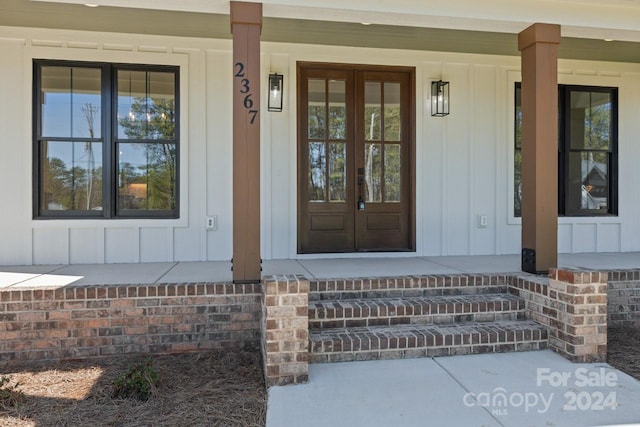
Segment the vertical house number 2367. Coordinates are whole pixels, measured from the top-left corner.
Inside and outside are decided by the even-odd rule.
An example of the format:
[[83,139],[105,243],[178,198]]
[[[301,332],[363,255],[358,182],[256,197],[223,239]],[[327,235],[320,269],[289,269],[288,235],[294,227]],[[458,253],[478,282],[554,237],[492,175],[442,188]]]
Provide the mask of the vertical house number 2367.
[[240,93],[244,95],[243,104],[244,108],[248,111],[248,115],[250,116],[250,124],[254,124],[257,115],[259,110],[257,109],[253,109],[254,104],[254,100],[252,98],[252,93],[250,84],[250,80],[245,76],[245,65],[241,62],[236,62],[234,68],[234,77],[240,79],[241,88],[240,89]]

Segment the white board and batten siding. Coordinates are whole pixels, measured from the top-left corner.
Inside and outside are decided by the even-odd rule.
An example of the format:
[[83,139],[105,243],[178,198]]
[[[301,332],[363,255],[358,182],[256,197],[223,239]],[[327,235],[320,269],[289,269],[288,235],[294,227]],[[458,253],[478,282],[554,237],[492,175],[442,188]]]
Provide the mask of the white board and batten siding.
[[[232,64],[231,41],[35,29],[0,28],[0,200],[0,265],[109,263],[229,260],[232,252]],[[262,254],[264,259],[296,258],[297,167],[296,162],[296,61],[338,62],[416,67],[416,224],[417,252],[405,255],[481,255],[519,253],[520,247],[520,220],[513,217],[513,116],[514,82],[520,78],[518,57],[321,46],[262,42],[263,89],[270,71],[285,74],[285,110],[281,113],[268,113],[262,96],[261,188]],[[180,220],[32,220],[32,60],[36,58],[177,65],[181,67],[181,133]],[[640,250],[640,191],[639,144],[640,122],[635,116],[640,98],[640,65],[560,60],[559,83],[619,87],[619,216],[602,218],[559,218],[558,240],[560,252],[611,252]],[[451,81],[451,114],[444,118],[431,117],[429,95],[431,81],[441,79]],[[206,229],[206,217],[217,215],[217,230]],[[488,227],[478,228],[478,215],[488,216]]]

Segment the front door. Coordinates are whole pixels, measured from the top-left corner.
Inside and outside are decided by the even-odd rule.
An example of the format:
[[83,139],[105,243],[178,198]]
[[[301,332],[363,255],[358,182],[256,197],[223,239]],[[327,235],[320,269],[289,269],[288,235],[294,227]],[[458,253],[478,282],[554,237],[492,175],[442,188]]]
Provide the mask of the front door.
[[298,253],[376,251],[405,251],[414,249],[413,180],[413,92],[414,72],[413,68],[350,66],[327,64],[300,63],[298,70]]

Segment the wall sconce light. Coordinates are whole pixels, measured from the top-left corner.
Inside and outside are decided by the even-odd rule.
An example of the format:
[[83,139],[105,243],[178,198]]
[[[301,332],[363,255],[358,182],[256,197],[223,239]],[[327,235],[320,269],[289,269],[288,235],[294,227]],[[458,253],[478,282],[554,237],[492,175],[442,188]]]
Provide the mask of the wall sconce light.
[[283,75],[275,73],[269,75],[269,88],[268,107],[268,111],[275,112],[282,112],[283,108]]
[[438,81],[433,81],[431,84],[431,115],[441,117],[449,115],[450,111],[449,106],[449,82],[440,80]]

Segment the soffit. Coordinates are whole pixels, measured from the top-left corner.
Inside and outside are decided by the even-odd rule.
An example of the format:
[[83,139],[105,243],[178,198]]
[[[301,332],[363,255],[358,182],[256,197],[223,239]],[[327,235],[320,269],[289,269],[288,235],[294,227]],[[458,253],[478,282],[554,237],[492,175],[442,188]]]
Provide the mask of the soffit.
[[[600,29],[640,31],[640,1],[636,0],[451,0],[443,1],[405,0],[383,1],[359,0],[260,0],[263,5],[264,15],[271,17],[347,22],[369,22],[388,25],[400,25],[473,30],[491,30],[501,32],[518,32],[534,22],[554,23],[566,27],[570,26]],[[108,6],[223,14],[229,13],[229,0],[91,0],[92,3]],[[33,0],[31,1],[82,4],[88,0]]]
[[[264,17],[262,41],[379,48],[505,55],[518,56],[517,38],[514,33],[389,25],[362,25],[358,23],[294,19],[290,18]],[[82,5],[20,0],[3,0],[0,4],[0,25],[5,26],[63,29],[188,37],[231,39],[229,16],[225,14],[112,7],[90,8]],[[560,58],[640,63],[639,43],[618,41],[606,42],[602,40],[563,37],[559,50]],[[568,1],[590,1],[586,0],[563,0]]]

